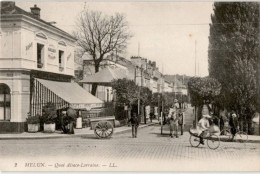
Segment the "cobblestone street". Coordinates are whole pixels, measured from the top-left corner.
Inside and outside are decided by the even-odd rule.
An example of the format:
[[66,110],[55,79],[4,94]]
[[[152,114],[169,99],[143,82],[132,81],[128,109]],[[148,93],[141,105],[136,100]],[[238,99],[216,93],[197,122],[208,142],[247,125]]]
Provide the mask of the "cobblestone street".
[[[177,162],[184,162],[187,164],[194,162],[208,162],[216,164],[230,164],[232,162],[243,164],[247,161],[253,163],[255,159],[259,165],[260,151],[260,144],[254,143],[244,143],[222,142],[220,146],[217,150],[211,150],[206,145],[195,148],[190,146],[189,141],[189,135],[187,132],[178,138],[170,138],[167,134],[163,135],[160,134],[160,128],[160,125],[151,126],[139,130],[138,138],[131,138],[131,132],[114,135],[111,139],[105,139],[103,140],[97,139],[93,136],[55,139],[29,140],[7,140],[1,141],[0,148],[0,156],[2,160],[6,158],[18,160],[33,159],[34,161],[41,162],[45,159],[55,159],[57,161],[75,161],[79,162],[86,161],[91,162],[91,161],[102,164],[117,163],[118,167],[124,167],[129,165],[128,162],[134,161],[143,163],[147,162],[151,163],[161,164],[159,169],[148,169],[157,171],[162,170],[161,166],[166,168],[166,170],[171,170],[176,169],[176,165],[168,169],[167,165]],[[197,170],[188,166],[185,168],[182,166],[177,169],[186,169]],[[134,166],[130,168],[135,168],[138,166]],[[146,169],[142,167],[142,170]],[[105,170],[104,168],[99,170]]]

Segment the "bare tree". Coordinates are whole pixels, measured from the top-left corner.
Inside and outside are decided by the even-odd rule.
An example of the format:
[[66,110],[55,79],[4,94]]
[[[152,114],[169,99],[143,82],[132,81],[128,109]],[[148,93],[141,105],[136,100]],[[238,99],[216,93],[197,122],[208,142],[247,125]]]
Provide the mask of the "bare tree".
[[[116,49],[119,53],[123,51],[126,47],[128,39],[132,37],[128,30],[128,24],[126,20],[124,15],[117,13],[111,16],[105,15],[98,11],[83,11],[77,21],[77,30],[73,33],[77,40],[78,45],[82,48],[83,52],[87,52],[90,56],[91,54],[95,67],[95,72],[99,72],[100,62],[104,59],[105,55],[111,52]],[[96,94],[97,84],[93,84],[91,92],[94,96]]]

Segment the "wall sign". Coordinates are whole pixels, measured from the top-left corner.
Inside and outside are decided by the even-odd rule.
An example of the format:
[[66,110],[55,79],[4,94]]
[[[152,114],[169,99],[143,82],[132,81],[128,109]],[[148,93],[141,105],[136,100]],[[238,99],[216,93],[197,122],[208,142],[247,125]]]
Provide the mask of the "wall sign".
[[71,57],[71,52],[67,57],[67,62]]
[[48,50],[48,57],[51,59],[55,59],[56,58],[55,54],[56,56],[56,50],[54,46],[55,45],[49,45]]
[[28,51],[33,45],[32,41],[31,43],[29,43],[26,47],[26,51]]

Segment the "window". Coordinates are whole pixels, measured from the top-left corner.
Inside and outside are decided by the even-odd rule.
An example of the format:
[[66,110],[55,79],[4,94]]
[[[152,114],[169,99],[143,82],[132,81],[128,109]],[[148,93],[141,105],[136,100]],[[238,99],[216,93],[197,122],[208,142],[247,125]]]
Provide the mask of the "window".
[[64,67],[64,51],[59,50],[59,67],[60,71],[63,71]]
[[44,52],[44,45],[40,44],[37,43],[37,68],[42,68],[43,66]]

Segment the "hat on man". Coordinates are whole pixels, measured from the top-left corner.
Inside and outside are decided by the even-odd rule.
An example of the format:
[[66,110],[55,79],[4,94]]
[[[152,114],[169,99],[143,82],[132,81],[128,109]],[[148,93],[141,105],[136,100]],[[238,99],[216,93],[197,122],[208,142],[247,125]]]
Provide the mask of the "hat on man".
[[213,118],[211,116],[207,114],[208,115],[203,115],[204,118],[209,118],[207,119]]
[[177,102],[179,101],[176,99],[174,99],[175,104]]
[[237,117],[235,113],[232,113],[232,117]]

